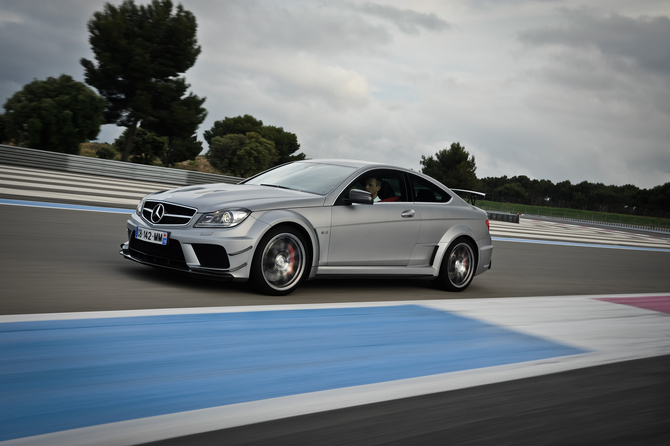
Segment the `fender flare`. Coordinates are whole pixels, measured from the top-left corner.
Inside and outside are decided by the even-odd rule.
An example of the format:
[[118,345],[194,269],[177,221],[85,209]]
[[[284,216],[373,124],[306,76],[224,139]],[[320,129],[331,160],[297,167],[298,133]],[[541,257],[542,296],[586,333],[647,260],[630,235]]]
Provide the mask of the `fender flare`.
[[477,259],[477,266],[478,268],[480,259],[479,250],[479,245],[473,231],[467,225],[457,225],[450,228],[442,237],[438,243],[434,261],[433,262],[433,266],[436,270],[436,276],[439,276],[442,262],[448,248],[457,238],[464,237],[470,239],[475,246],[475,255]]
[[[320,254],[320,244],[314,228],[307,218],[300,214],[294,211],[283,209],[278,210],[272,210],[264,212],[257,220],[267,224],[257,240],[260,241],[265,234],[272,228],[278,225],[287,224],[295,226],[299,226],[308,237],[312,254],[310,278],[316,270]],[[256,246],[253,248],[255,253]]]

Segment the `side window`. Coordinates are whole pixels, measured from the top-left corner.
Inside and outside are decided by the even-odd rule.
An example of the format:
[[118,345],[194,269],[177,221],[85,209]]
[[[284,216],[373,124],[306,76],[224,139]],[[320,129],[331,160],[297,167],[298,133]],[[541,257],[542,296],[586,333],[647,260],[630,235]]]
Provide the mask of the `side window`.
[[410,181],[412,189],[413,199],[416,202],[424,202],[445,203],[450,201],[451,197],[448,193],[432,183],[419,177],[410,174]]
[[408,201],[406,196],[403,177],[401,172],[387,171],[372,171],[362,175],[346,188],[338,200],[337,203],[343,203],[343,199],[348,193],[352,189],[366,190],[376,196],[375,203],[396,202]]

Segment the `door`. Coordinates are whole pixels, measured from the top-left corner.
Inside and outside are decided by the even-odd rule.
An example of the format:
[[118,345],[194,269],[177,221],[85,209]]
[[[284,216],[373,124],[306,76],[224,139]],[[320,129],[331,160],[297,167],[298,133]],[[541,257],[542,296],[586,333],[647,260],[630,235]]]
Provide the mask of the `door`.
[[406,201],[407,194],[402,173],[387,170],[369,172],[359,178],[346,189],[357,188],[364,189],[371,176],[376,176],[376,180],[380,185],[380,200],[371,205],[355,204],[337,204],[333,206],[328,259],[328,266],[407,266],[421,233],[421,212],[414,203]]

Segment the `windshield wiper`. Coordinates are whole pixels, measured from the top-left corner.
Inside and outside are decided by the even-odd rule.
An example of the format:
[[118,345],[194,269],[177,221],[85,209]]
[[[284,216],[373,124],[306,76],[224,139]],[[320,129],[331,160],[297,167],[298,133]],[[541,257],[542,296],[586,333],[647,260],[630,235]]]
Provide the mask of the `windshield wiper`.
[[294,190],[294,189],[287,187],[279,185],[269,184],[261,184],[261,186],[265,186],[279,188],[290,190]]

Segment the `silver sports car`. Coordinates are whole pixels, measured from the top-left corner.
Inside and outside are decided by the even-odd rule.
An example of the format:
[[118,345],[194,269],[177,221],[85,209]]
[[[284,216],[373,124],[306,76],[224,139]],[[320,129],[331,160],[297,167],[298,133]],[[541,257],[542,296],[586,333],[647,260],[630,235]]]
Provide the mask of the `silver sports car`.
[[151,194],[143,198],[127,223],[129,241],[122,244],[120,253],[126,258],[144,264],[229,280],[250,281],[258,292],[271,295],[289,294],[304,280],[315,278],[369,277],[418,278],[431,279],[443,289],[460,292],[468,287],[474,276],[491,269],[492,245],[486,212],[467,203],[446,187],[428,176],[406,169],[382,164],[340,160],[310,160],[290,163],[265,171],[238,184],[211,184],[183,187]]

